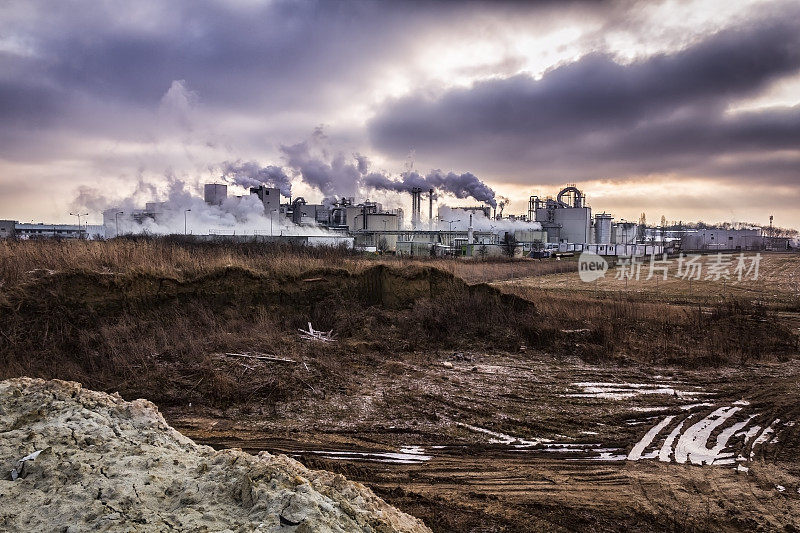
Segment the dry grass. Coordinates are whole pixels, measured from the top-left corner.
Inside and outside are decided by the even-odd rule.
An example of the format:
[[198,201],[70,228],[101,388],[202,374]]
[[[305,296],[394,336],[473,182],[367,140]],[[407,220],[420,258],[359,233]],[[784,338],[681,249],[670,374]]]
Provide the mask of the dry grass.
[[[676,267],[674,262],[669,279],[665,280],[655,278],[647,280],[647,266],[643,267],[641,279],[625,281],[616,278],[617,270],[611,269],[604,277],[592,283],[581,283],[574,272],[513,280],[513,285],[526,287],[549,293],[558,293],[598,299],[624,299],[635,301],[682,305],[715,305],[734,300],[745,300],[759,303],[776,310],[800,310],[800,254],[772,253],[762,253],[758,278],[738,280],[688,280],[674,276]],[[712,255],[705,258],[709,262],[713,259]]]
[[[484,350],[514,352],[522,346],[598,361],[672,363],[693,367],[785,358],[797,353],[797,339],[775,320],[770,309],[754,300],[732,299],[703,306],[670,304],[622,291],[573,291],[536,286],[538,282],[577,275],[561,273],[575,268],[575,262],[520,261],[488,262],[438,259],[367,257],[346,250],[247,243],[210,243],[166,238],[93,242],[0,242],[0,377],[23,375],[76,379],[101,390],[118,390],[130,397],[145,396],[165,404],[208,401],[217,406],[257,400],[272,403],[299,394],[324,395],[347,384],[349,368],[355,365],[380,366],[395,357],[432,357],[437,350]],[[271,353],[298,360],[298,365],[268,365],[256,371],[233,359],[213,355],[225,351]],[[324,346],[299,341],[297,330],[310,320],[319,329],[334,329],[340,342]],[[459,281],[517,280],[496,283],[508,296],[483,285],[466,285]]]
[[325,267],[346,265],[348,269],[359,270],[370,262],[341,249],[250,243],[209,243],[180,238],[132,238],[109,241],[0,241],[0,278],[7,286],[25,280],[38,270],[59,272],[73,271],[117,273],[140,273],[179,279],[188,279],[230,266],[240,267],[259,272],[270,272],[297,275],[305,271]]
[[[347,366],[371,360],[378,354],[483,346],[508,350],[541,342],[531,304],[485,286],[470,287],[459,279],[424,264],[391,260],[392,269],[380,266],[388,261],[366,258],[342,250],[228,245],[152,240],[138,242],[120,241],[102,243],[6,243],[2,249],[2,286],[0,298],[0,377],[24,375],[77,380],[102,390],[118,390],[128,396],[146,396],[164,404],[208,401],[216,405],[283,398],[296,394],[322,394],[345,383]],[[268,373],[251,371],[236,361],[212,356],[218,353],[243,351],[273,354],[298,360],[298,365],[273,366]],[[338,342],[324,347],[299,340],[297,329],[311,321],[317,329],[336,331]]]
[[797,318],[792,312],[800,309],[795,278],[800,270],[800,255],[768,254],[763,257],[760,279],[731,283],[708,281],[693,282],[672,278],[666,281],[642,280],[627,282],[615,279],[613,270],[597,283],[582,283],[576,273],[534,277],[492,284],[504,291],[535,302],[544,322],[559,325],[566,330],[573,330],[571,346],[584,358],[596,360],[643,361],[691,366],[715,365],[779,359],[797,356],[798,336],[794,334]]
[[192,278],[230,266],[244,268],[255,272],[295,277],[305,272],[325,268],[343,268],[353,273],[358,273],[375,264],[385,264],[401,268],[410,265],[432,266],[451,273],[471,283],[523,278],[575,271],[575,263],[531,260],[498,260],[480,261],[468,259],[416,258],[385,256],[367,256],[339,248],[284,245],[261,243],[204,242],[182,237],[149,238],[141,237],[108,241],[0,241],[0,289],[24,282],[39,271],[59,272],[72,271],[114,273],[140,273],[183,280]]

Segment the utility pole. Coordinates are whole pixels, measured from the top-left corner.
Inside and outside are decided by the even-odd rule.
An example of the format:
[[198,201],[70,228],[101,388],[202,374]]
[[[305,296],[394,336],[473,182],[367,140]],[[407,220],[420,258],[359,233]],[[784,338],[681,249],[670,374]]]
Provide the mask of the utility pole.
[[82,228],[81,223],[81,217],[84,216],[88,216],[88,213],[80,214],[82,213],[70,213],[71,216],[76,216],[78,219],[78,238],[81,239]]

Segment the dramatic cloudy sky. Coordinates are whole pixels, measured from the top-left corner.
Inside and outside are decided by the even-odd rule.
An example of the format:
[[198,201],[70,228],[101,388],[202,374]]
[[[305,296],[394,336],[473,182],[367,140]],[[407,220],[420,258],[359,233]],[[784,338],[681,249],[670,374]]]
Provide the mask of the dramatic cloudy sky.
[[[6,1],[0,2],[0,219],[67,221],[70,209],[87,209],[96,220],[104,204],[133,194],[157,195],[177,178],[193,187],[222,177],[226,169],[241,168],[294,180],[293,192],[315,201],[332,191],[352,195],[368,158],[371,171],[397,176],[411,165],[423,174],[433,170],[474,174],[512,202],[505,212],[525,212],[529,194],[552,195],[565,183],[578,183],[595,209],[633,220],[644,210],[650,219],[766,222],[773,213],[778,225],[800,227],[800,5],[796,2],[723,1],[482,3],[217,1]],[[373,198],[409,202],[403,195],[363,190]]]

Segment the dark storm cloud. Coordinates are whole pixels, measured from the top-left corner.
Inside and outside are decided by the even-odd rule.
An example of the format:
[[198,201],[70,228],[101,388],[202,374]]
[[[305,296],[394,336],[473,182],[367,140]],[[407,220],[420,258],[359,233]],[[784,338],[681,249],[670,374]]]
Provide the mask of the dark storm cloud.
[[[62,2],[41,4],[38,19],[24,21],[29,27],[13,27],[8,30],[32,37],[36,54],[14,60],[22,63],[19,69],[29,77],[41,77],[60,89],[84,92],[98,97],[143,105],[155,103],[174,80],[182,79],[212,105],[246,107],[255,103],[281,107],[293,102],[311,105],[323,99],[327,90],[349,74],[368,72],[371,65],[392,56],[393,47],[401,40],[410,39],[403,25],[413,19],[418,28],[424,17],[402,4],[279,1],[238,7],[222,2],[197,2],[176,0],[165,4],[145,2],[131,4],[91,3],[87,9],[76,9],[73,3]],[[0,55],[0,66],[7,61]]]
[[7,127],[9,123],[18,122],[41,125],[46,122],[59,107],[57,90],[37,84],[32,84],[19,80],[0,80],[0,121]]
[[[145,0],[92,2],[0,1],[0,185],[36,179],[40,187],[58,186],[61,195],[80,181],[128,184],[135,175],[162,176],[167,168],[201,181],[224,160],[236,180],[273,183],[287,192],[290,178],[329,194],[357,195],[357,187],[405,191],[413,174],[421,186],[461,197],[499,199],[485,182],[558,182],[659,173],[739,179],[755,174],[765,182],[797,183],[798,109],[774,109],[732,114],[726,111],[731,101],[760,94],[770,81],[799,71],[798,10],[786,4],[759,5],[757,17],[746,7],[736,16],[747,24],[698,39],[705,27],[730,25],[730,13],[713,22],[683,23],[651,21],[650,3],[625,0],[612,2],[485,2],[338,2]],[[527,50],[511,39],[568,33],[565,49],[584,55],[552,69],[539,80],[516,73],[542,56],[547,62],[562,56],[558,49]],[[363,152],[388,167],[398,168],[412,147],[417,152],[416,168],[443,168],[445,172],[393,174],[373,169]],[[646,57],[630,64],[620,64],[603,50],[639,53],[668,49],[685,40],[691,44],[681,52]],[[296,141],[321,122],[334,139],[329,146]],[[492,50],[461,67],[460,47],[474,43]],[[484,80],[467,89],[444,89],[440,86],[475,76]],[[411,96],[395,101],[381,101],[382,96],[407,86]],[[612,33],[633,44],[630,51],[605,39]],[[18,210],[16,199],[2,194],[1,208]],[[675,8],[661,5],[669,16],[689,7],[680,1]]]
[[[341,94],[355,94],[386,61],[402,53],[398,43],[412,39],[406,26],[424,27],[424,17],[401,5],[384,6],[374,3],[306,2],[279,1],[253,5],[177,0],[166,3],[144,1],[131,3],[25,2],[0,4],[0,158],[31,163],[49,160],[62,148],[83,139],[151,143],[169,133],[151,119],[166,91],[178,80],[199,97],[200,108],[212,125],[203,132],[209,141],[232,146],[230,159],[252,159],[259,144],[234,129],[219,131],[213,126],[237,115],[264,117],[262,130],[272,136],[260,145],[272,147],[321,121],[319,117],[341,104]],[[277,113],[301,115],[307,122],[272,119]],[[41,141],[31,144],[30,137],[45,127],[50,144]]]
[[800,126],[797,109],[780,109],[734,114],[725,112],[731,101],[758,94],[772,81],[800,71],[800,18],[785,16],[725,30],[676,53],[655,55],[626,65],[607,55],[594,53],[549,71],[539,81],[525,74],[477,83],[468,88],[450,90],[435,98],[414,95],[392,102],[370,122],[369,129],[375,147],[399,156],[413,148],[421,158],[446,155],[446,161],[459,160],[463,165],[502,168],[522,181],[549,177],[560,183],[569,176],[584,179],[620,172],[632,174],[706,168],[708,157],[716,154],[796,148]]

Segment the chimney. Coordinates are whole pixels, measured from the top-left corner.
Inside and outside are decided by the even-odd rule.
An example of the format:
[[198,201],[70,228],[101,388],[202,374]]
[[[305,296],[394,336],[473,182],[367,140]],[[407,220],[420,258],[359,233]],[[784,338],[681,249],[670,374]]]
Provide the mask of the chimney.
[[474,240],[473,226],[472,223],[473,216],[474,215],[470,214],[469,227],[468,226],[467,244],[473,244]]
[[419,229],[421,218],[421,195],[422,189],[417,187],[411,188],[412,200],[412,229],[416,230]]
[[433,201],[434,189],[432,188],[430,189],[429,190],[429,230],[433,231]]

